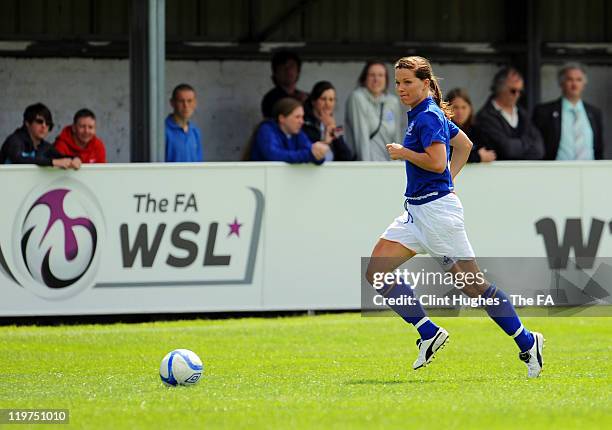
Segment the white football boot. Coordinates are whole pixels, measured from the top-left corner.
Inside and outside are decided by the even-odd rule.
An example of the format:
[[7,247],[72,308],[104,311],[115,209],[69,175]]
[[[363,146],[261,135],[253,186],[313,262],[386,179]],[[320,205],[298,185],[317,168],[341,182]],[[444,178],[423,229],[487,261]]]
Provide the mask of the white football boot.
[[427,366],[433,359],[436,352],[440,349],[444,347],[449,337],[449,335],[447,331],[441,327],[439,327],[435,335],[431,338],[427,340],[417,339],[417,346],[419,349],[419,353],[417,358],[413,364],[413,369],[415,370]]
[[524,352],[519,353],[519,359],[527,364],[528,372],[528,378],[535,378],[539,376],[542,371],[543,367],[543,359],[542,352],[545,340],[542,334],[537,332],[532,332],[534,339],[534,345],[528,350]]

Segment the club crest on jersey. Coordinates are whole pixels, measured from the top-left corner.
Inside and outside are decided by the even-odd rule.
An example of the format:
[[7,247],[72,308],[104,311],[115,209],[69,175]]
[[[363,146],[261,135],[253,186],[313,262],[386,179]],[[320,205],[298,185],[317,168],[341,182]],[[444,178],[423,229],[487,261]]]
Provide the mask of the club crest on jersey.
[[407,129],[406,135],[409,136],[411,136],[411,133],[413,129],[414,125],[414,121],[412,121],[409,125]]

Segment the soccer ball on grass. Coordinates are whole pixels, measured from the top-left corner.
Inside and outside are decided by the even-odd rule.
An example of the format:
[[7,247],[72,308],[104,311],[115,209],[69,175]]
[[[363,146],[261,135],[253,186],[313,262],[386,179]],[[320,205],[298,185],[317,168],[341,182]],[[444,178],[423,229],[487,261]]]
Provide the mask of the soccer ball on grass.
[[172,386],[182,385],[189,386],[196,384],[200,379],[203,372],[203,366],[201,361],[197,354],[192,351],[185,349],[177,349],[170,352],[162,359],[160,367],[160,378],[165,385]]

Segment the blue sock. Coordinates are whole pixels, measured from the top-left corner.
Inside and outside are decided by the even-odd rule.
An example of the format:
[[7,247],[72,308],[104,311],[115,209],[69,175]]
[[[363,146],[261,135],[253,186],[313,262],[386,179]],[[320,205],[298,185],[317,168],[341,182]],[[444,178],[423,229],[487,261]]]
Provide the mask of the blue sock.
[[[413,289],[407,284],[399,283],[394,285],[387,285],[377,292],[387,299],[401,299],[407,303],[400,304],[389,305],[390,308],[407,322],[414,325],[423,340],[431,339],[437,332],[439,327],[432,322],[427,316],[419,300],[415,297]],[[413,299],[413,303],[409,304],[408,302],[409,297]]]
[[534,345],[534,337],[530,331],[523,327],[521,321],[514,308],[511,301],[507,295],[493,284],[488,288],[483,295],[484,298],[497,298],[499,302],[497,305],[487,305],[485,308],[488,314],[504,331],[508,335],[512,337],[518,346],[521,352],[528,350]]

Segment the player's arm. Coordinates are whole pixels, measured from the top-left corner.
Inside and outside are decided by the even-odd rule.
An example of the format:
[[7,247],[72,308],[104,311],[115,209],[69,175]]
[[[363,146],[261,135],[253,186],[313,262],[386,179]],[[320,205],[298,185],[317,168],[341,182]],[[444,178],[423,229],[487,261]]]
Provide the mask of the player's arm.
[[425,170],[437,173],[443,173],[447,166],[447,162],[446,145],[442,142],[432,142],[432,144],[425,148],[425,153],[419,153],[404,147],[396,143],[388,144],[386,146],[391,158],[395,160],[403,160],[408,161],[417,166]]
[[459,130],[455,137],[450,140],[450,143],[453,147],[450,164],[450,169],[453,181],[458,173],[459,173],[466,163],[469,157],[473,144],[471,141],[463,131]]

